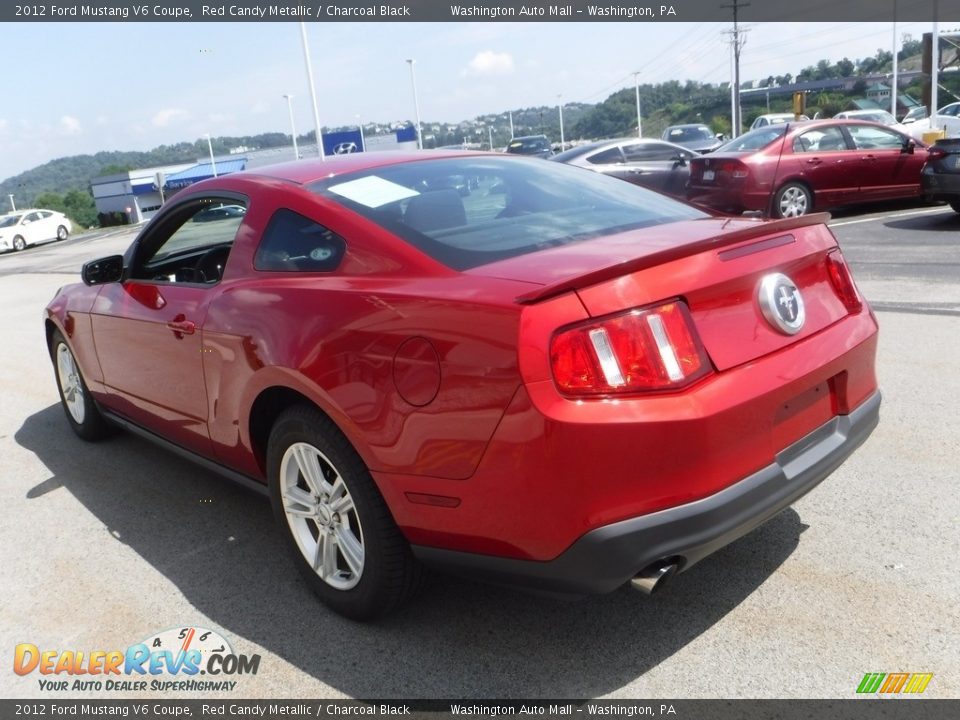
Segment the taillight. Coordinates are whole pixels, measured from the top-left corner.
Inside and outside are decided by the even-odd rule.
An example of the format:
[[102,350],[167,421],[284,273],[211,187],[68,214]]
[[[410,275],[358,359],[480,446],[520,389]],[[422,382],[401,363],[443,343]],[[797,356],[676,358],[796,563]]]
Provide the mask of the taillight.
[[562,393],[579,396],[619,394],[680,389],[710,373],[712,368],[694,328],[686,305],[679,300],[653,307],[632,310],[622,314],[588,322],[560,331],[552,338],[550,350],[551,365],[555,380]]
[[719,167],[720,171],[728,173],[732,177],[738,179],[746,178],[749,173],[747,166],[738,161],[726,161]]
[[936,161],[941,159],[949,154],[948,152],[941,148],[936,147],[928,148],[928,160],[932,160]]
[[849,267],[840,249],[836,249],[829,252],[826,257],[826,265],[830,281],[836,293],[850,313],[857,313],[862,310],[863,304],[861,297],[852,277]]

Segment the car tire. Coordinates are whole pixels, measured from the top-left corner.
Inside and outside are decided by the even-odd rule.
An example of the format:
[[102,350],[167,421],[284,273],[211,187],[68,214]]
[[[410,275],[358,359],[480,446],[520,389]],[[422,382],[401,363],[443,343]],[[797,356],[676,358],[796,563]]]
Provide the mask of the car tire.
[[56,238],[58,241],[62,241],[66,240],[69,234],[65,226],[60,225],[62,226],[58,226],[57,231]]
[[775,193],[772,210],[773,216],[778,218],[802,216],[808,214],[812,208],[812,195],[808,187],[802,183],[792,182],[784,185]]
[[57,329],[51,337],[50,350],[62,406],[70,426],[79,437],[87,441],[95,441],[103,439],[115,433],[117,429],[104,418],[89,392],[72,351],[61,332]]
[[957,213],[960,213],[960,201],[949,202],[951,208]]
[[360,456],[331,420],[313,406],[297,405],[285,410],[274,423],[268,442],[267,463],[270,496],[274,514],[300,572],[319,598],[335,612],[355,620],[370,620],[387,614],[411,597],[419,587],[423,573]]
[[26,247],[26,243],[23,237],[19,235],[13,238],[13,251],[23,251]]

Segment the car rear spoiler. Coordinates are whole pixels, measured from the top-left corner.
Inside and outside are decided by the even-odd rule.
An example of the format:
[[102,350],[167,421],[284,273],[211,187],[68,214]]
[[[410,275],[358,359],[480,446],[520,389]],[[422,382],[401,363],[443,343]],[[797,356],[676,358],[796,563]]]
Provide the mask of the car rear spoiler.
[[781,233],[801,227],[827,223],[832,216],[828,213],[824,212],[763,222],[758,222],[754,225],[723,233],[706,239],[641,256],[635,259],[618,263],[559,281],[518,296],[514,300],[519,304],[533,304],[570,291],[582,288],[701,252],[725,247],[750,239]]

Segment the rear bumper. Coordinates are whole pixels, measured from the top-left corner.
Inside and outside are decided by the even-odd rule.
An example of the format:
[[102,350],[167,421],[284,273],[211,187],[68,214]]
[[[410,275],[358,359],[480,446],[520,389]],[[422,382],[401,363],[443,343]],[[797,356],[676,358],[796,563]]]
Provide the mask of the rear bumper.
[[921,175],[921,182],[922,194],[932,200],[942,200],[955,201],[960,200],[960,173],[941,173],[933,172],[929,167],[925,167]]
[[747,533],[795,502],[831,474],[871,433],[879,421],[880,393],[876,392],[848,414],[837,416],[780,452],[773,463],[709,497],[664,510],[606,525],[588,532],[554,560],[543,562],[505,558],[413,545],[414,554],[427,565],[501,584],[525,587],[552,594],[569,595],[597,594],[612,591],[652,564],[665,558],[676,559],[682,571]]
[[764,211],[768,209],[770,202],[770,191],[753,191],[741,187],[734,188],[709,185],[698,185],[688,184],[686,192],[687,202],[725,212]]

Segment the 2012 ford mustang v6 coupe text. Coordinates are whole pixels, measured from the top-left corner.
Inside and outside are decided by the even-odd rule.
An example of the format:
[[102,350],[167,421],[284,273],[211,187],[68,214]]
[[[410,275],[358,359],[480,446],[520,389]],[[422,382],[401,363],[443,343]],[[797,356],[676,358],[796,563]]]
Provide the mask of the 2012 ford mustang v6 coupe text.
[[240,481],[267,491],[298,567],[323,601],[344,615],[367,619],[391,610],[414,591],[425,565],[560,595],[608,592],[628,582],[647,591],[760,524],[809,491],[842,463],[876,426],[880,401],[874,370],[877,327],[821,214],[778,221],[719,218],[642,188],[561,164],[500,155],[400,152],[343,156],[326,162],[299,162],[206,180],[176,194],[124,254],[86,264],[82,283],[63,288],[46,308],[46,333],[67,420],[79,437],[95,441],[118,425],[156,440]]

